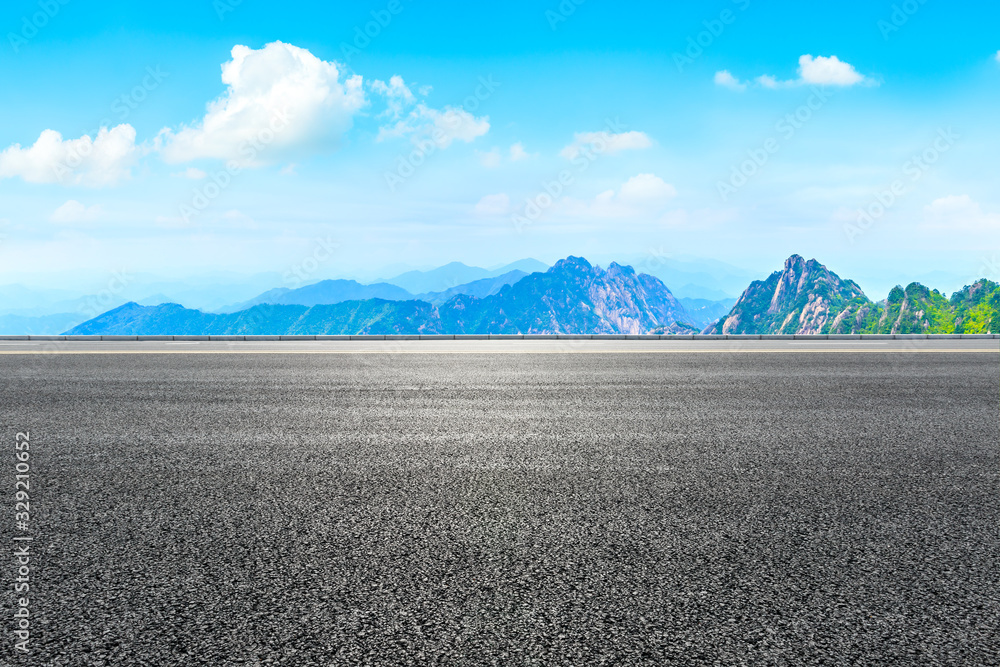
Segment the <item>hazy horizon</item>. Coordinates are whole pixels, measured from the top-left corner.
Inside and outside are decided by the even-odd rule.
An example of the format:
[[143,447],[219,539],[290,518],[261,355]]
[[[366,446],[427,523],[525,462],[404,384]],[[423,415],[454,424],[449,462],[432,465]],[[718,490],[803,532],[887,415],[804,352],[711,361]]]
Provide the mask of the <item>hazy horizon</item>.
[[[766,276],[793,253],[816,258],[842,276],[856,280],[874,299],[908,276],[940,275],[948,292],[978,277],[998,278],[1000,198],[994,183],[995,108],[1000,92],[1000,44],[990,27],[1000,7],[919,4],[908,14],[890,4],[851,2],[825,7],[728,1],[695,6],[640,3],[617,9],[595,3],[531,2],[479,8],[449,1],[427,5],[401,0],[338,8],[308,2],[282,13],[248,2],[190,2],[162,7],[112,1],[99,7],[60,3],[41,19],[37,2],[8,2],[0,12],[5,31],[3,122],[0,126],[0,283],[35,282],[65,270],[108,276],[126,267],[167,276],[200,276],[218,270],[246,274],[288,271],[335,244],[316,277],[365,276],[383,266],[499,265],[520,258],[682,256],[714,259]],[[470,33],[467,25],[491,25],[487,33]],[[929,55],[927,43],[946,45]]]

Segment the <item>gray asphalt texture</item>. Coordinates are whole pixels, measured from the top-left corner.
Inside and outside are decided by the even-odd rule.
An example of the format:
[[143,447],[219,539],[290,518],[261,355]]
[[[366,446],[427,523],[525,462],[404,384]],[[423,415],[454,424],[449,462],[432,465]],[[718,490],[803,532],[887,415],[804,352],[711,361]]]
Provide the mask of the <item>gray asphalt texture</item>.
[[[810,352],[797,353],[551,354],[109,354],[0,356],[0,406],[8,483],[12,490],[14,432],[30,429],[32,446],[33,636],[30,656],[15,655],[11,627],[13,560],[5,557],[3,665],[254,665],[451,664],[490,665],[1000,665],[1000,354]],[[13,530],[5,519],[0,534],[6,552]]]

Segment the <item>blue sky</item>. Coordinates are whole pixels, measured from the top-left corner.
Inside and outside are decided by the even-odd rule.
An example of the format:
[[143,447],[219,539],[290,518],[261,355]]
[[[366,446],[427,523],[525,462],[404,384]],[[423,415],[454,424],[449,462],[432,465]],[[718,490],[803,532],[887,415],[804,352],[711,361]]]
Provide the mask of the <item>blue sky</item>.
[[981,275],[1000,278],[1000,196],[996,187],[1000,77],[999,8],[991,3],[889,2],[767,3],[757,0],[705,2],[429,2],[410,0],[340,3],[209,0],[156,3],[45,0],[4,2],[0,17],[0,283],[51,281],[55,276],[105,276],[124,268],[178,278],[221,270],[250,274],[315,263],[314,276],[374,278],[398,266],[428,267],[456,260],[490,267],[528,256],[550,262],[573,253],[602,261],[662,254],[714,258],[766,274],[793,252],[817,258],[879,299],[895,282],[932,275],[949,291]]

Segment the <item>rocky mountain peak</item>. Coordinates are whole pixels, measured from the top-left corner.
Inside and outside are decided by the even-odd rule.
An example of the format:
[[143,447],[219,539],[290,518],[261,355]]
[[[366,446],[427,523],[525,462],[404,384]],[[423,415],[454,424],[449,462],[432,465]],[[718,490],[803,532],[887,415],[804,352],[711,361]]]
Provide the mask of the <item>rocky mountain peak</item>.
[[584,257],[568,256],[567,258],[559,260],[549,269],[548,273],[554,273],[562,271],[590,271],[594,268]]
[[[784,267],[784,272],[801,271],[805,267],[806,263],[803,257],[797,254],[793,254],[785,260]],[[810,260],[814,262],[816,260]]]
[[846,316],[845,309],[855,309],[869,302],[855,282],[841,278],[814,259],[808,260],[794,253],[785,261],[783,270],[774,272],[766,281],[754,281],[743,294],[728,316],[710,330],[720,333],[764,333],[803,334],[820,333],[843,323]]

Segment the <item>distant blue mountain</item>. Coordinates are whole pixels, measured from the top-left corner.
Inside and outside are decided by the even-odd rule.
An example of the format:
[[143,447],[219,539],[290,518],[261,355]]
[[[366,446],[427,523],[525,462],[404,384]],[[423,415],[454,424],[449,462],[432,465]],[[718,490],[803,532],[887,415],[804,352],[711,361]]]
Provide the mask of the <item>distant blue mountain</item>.
[[[351,280],[326,280],[296,289],[278,288],[267,291],[250,300],[219,309],[217,313],[230,313],[245,310],[259,304],[316,306],[335,304],[347,301],[360,301],[370,299],[381,299],[389,301],[401,301],[420,300],[439,305],[459,294],[466,294],[478,297],[485,297],[497,293],[503,286],[515,283],[528,274],[519,270],[514,270],[495,277],[487,278],[456,286],[441,292],[431,292],[415,295],[398,286],[383,282],[367,285]],[[138,303],[142,305],[154,305],[164,302],[147,299]]]
[[532,258],[526,258],[492,269],[491,270],[494,276],[501,275],[515,270],[522,271],[527,274],[538,272],[546,272],[550,267],[548,264]]
[[82,322],[87,317],[80,313],[60,313],[51,315],[37,316],[27,316],[8,314],[0,316],[0,335],[55,335]]
[[460,262],[454,262],[429,271],[410,271],[382,281],[401,287],[413,294],[440,293],[461,285],[484,279],[497,277],[515,270],[522,271],[527,274],[546,271],[549,267],[540,261],[532,259],[525,259],[491,270],[468,266]]
[[145,307],[131,302],[71,329],[70,334],[135,335],[369,334],[602,333],[644,333],[678,323],[693,324],[683,307],[660,280],[614,263],[605,271],[581,258],[569,257],[545,272],[528,275],[513,284],[505,284],[494,294],[480,298],[462,293],[437,306],[423,300],[395,301],[372,299],[311,306],[261,304],[234,313],[210,314],[173,304]]
[[417,299],[427,301],[435,305],[439,305],[446,302],[451,298],[460,294],[470,295],[479,298],[483,298],[497,293],[506,285],[513,285],[529,274],[520,270],[513,270],[496,277],[485,278],[451,288],[442,292],[433,292],[417,295]]
[[732,298],[727,298],[716,300],[680,297],[679,299],[695,326],[700,330],[728,314],[738,299]]
[[402,288],[386,283],[379,283],[364,285],[353,280],[342,280],[325,280],[296,289],[278,288],[267,291],[248,301],[219,309],[219,313],[229,313],[247,309],[259,304],[290,305],[301,305],[310,306],[371,299],[381,299],[395,301],[414,300],[414,295]]

